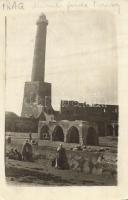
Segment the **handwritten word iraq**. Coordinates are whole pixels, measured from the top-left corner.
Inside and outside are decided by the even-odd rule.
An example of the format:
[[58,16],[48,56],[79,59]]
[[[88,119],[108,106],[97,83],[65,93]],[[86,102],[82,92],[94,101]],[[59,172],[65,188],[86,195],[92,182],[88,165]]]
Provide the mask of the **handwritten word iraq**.
[[13,1],[6,1],[2,2],[1,6],[2,4],[2,9],[5,10],[23,10],[24,9],[24,5],[23,2]]

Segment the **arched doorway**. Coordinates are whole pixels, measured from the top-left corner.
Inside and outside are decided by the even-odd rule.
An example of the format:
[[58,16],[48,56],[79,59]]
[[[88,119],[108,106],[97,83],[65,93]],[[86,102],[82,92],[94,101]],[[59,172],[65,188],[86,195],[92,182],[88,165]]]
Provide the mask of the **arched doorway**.
[[116,125],[115,130],[115,136],[118,136],[118,125]]
[[108,125],[107,128],[107,136],[113,136],[113,129],[112,125]]
[[63,130],[60,126],[56,126],[52,134],[52,140],[55,141],[62,141],[63,143],[64,139],[64,135]]
[[41,128],[40,135],[40,139],[43,140],[50,140],[49,129],[50,128],[46,125],[45,125]]
[[89,145],[98,145],[98,140],[97,136],[96,131],[93,127],[89,127],[88,130],[86,140],[86,144]]
[[79,132],[77,128],[73,126],[74,127],[72,127],[68,130],[67,137],[67,143],[79,143]]

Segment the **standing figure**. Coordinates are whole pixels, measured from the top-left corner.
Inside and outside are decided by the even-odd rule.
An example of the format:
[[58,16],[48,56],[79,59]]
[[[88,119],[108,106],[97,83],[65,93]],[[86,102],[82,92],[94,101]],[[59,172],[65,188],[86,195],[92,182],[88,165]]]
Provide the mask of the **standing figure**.
[[29,136],[30,143],[32,140],[32,133],[30,131]]
[[10,134],[7,138],[7,143],[10,144],[11,144],[11,138]]
[[23,144],[22,152],[22,156],[24,161],[32,161],[32,146],[27,139],[24,145]]
[[66,154],[65,150],[62,146],[62,144],[60,144],[57,149],[57,151],[55,163],[55,167],[59,169],[69,169],[69,166]]

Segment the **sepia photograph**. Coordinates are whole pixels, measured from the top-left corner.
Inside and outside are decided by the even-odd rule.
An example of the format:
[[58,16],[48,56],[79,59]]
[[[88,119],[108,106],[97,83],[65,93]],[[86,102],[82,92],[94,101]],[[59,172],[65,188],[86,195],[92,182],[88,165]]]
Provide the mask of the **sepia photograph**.
[[89,9],[85,11],[74,11],[42,12],[18,14],[5,16],[5,56],[6,78],[5,138],[5,177],[6,183],[11,185],[44,186],[118,186],[118,146],[119,126],[118,117],[119,113],[118,94],[118,59],[115,15],[107,11]]

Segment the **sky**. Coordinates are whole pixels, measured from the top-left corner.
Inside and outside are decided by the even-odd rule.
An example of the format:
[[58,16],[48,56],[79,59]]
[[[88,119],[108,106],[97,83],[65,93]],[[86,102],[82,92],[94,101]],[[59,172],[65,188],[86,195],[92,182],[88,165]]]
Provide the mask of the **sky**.
[[[82,102],[86,102],[90,104],[94,103],[113,104],[117,104],[117,76],[118,66],[117,51],[116,30],[116,26],[114,16],[107,12],[93,10],[92,11],[50,12],[52,13],[44,12],[49,22],[47,28],[46,49],[45,72],[45,81],[52,83],[52,102],[53,108],[59,110],[60,108],[60,103],[61,99],[66,100],[76,100]],[[23,14],[7,17],[7,34],[6,79],[6,110],[16,112],[19,116],[21,113],[24,90],[24,85],[25,81],[31,81],[31,76],[33,56],[36,31],[36,21],[41,13],[36,13],[34,14]]]

